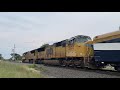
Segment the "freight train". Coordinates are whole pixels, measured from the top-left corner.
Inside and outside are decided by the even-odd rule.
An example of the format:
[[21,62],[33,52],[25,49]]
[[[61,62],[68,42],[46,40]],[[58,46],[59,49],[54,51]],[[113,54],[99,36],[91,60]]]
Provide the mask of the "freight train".
[[53,65],[66,66],[83,67],[83,68],[85,67],[93,69],[96,69],[104,67],[109,64],[113,66],[118,71],[120,71],[120,31],[115,31],[117,32],[113,32],[102,35],[95,36],[93,40],[92,41],[91,37],[84,35],[80,35],[73,37],[69,39],[63,40],[59,42],[57,42],[51,45],[44,46],[40,48],[35,49],[24,53],[22,62],[34,63],[32,62],[48,65],[46,64]]
[[92,40],[89,36],[83,35],[79,35],[74,37],[73,37],[69,39],[63,40],[59,42],[53,43],[52,45],[48,45],[48,46],[35,49],[24,53],[23,56],[23,62],[34,63],[32,62],[41,63],[54,65],[69,66],[75,66],[84,67],[88,67],[89,61],[93,55],[93,51],[94,51],[92,46],[93,45],[88,43]]

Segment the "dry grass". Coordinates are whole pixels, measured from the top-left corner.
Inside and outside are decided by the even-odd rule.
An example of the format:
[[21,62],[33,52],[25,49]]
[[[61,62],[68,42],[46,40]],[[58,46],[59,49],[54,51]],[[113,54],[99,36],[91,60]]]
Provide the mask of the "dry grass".
[[8,62],[0,61],[0,78],[43,78],[43,77],[40,73],[40,71],[35,70],[34,67],[31,67],[28,65],[17,64]]

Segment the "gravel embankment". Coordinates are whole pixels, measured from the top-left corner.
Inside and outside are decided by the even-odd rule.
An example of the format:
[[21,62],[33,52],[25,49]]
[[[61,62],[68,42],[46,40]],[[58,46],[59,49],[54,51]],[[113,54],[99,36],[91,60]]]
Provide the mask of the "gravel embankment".
[[38,67],[44,69],[42,70],[42,74],[43,74],[49,78],[120,78],[120,73],[116,72],[106,71],[92,70],[81,69],[79,68],[75,69],[71,68],[60,67],[54,66],[56,67],[52,66],[47,66],[41,65],[37,65]]
[[[104,69],[104,71],[99,70],[90,70],[86,69],[74,68],[76,69],[72,68],[61,67],[55,66],[46,66],[38,64],[37,63],[38,69],[39,71],[40,69],[41,75],[42,73],[45,77],[50,78],[120,78],[120,72],[112,71],[105,71],[106,70],[113,70],[113,67],[108,67]],[[29,64],[27,63],[17,63],[20,64]]]

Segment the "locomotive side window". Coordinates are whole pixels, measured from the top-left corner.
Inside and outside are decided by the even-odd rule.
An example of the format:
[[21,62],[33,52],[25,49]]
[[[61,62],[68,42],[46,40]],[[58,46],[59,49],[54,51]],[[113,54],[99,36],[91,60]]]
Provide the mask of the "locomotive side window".
[[56,43],[56,47],[57,47],[61,46],[61,42],[57,42],[59,43]]
[[74,44],[74,41],[72,39],[70,43],[73,44]]
[[73,45],[76,41],[76,38],[73,39]]
[[45,47],[43,47],[36,50],[39,52],[44,51],[45,51]]
[[71,38],[73,39],[70,39],[68,44],[71,45],[72,45],[76,42],[76,38]]
[[62,41],[61,45],[64,47],[66,46],[66,41]]
[[34,50],[30,52],[32,53],[36,52],[34,51]]
[[68,44],[71,45],[73,42],[71,39]]

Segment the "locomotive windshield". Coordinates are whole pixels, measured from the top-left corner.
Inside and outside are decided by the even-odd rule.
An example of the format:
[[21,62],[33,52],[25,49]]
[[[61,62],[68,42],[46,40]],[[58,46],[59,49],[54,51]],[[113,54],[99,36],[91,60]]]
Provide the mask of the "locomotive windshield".
[[80,36],[76,38],[76,42],[81,42],[79,43],[84,42],[91,40],[91,38],[87,36]]
[[80,36],[73,37],[70,39],[69,40],[69,44],[74,44],[75,42],[79,43],[83,43],[87,41],[90,41],[92,39],[90,37],[86,36],[78,35]]

